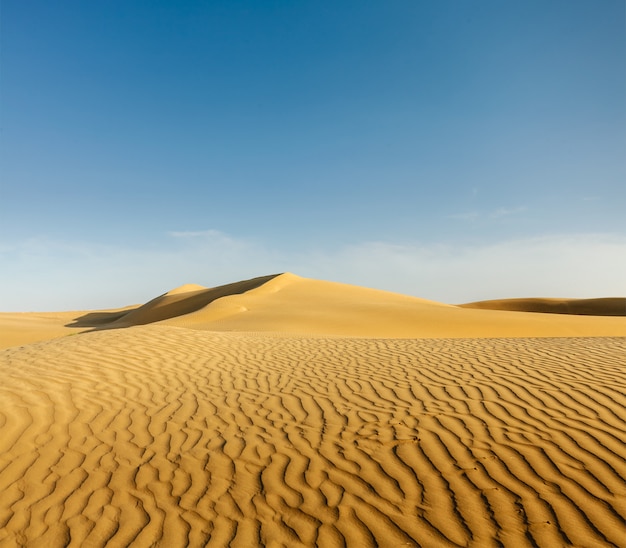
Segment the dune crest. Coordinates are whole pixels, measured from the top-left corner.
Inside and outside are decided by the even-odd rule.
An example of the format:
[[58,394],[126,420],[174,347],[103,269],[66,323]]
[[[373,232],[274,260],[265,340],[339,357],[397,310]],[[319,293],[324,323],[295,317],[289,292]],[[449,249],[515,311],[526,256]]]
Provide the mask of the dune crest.
[[175,295],[192,292],[205,290],[209,288],[198,284],[184,284],[169,291],[164,295],[168,296]]

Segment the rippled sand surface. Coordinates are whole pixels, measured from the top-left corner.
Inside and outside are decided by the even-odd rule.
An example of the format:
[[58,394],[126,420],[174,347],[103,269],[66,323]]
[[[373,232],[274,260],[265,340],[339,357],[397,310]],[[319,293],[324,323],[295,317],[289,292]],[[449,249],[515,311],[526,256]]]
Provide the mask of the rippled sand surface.
[[0,547],[17,546],[241,546],[433,546],[626,546],[626,338],[362,338],[201,330],[155,324],[87,333],[0,350]]

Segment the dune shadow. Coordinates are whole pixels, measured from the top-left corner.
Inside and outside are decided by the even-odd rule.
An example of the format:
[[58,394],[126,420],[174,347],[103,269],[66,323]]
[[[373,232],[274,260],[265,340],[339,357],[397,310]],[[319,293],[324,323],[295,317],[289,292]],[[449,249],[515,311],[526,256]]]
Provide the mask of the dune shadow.
[[145,304],[137,307],[114,311],[100,311],[90,312],[76,318],[65,327],[84,328],[93,328],[89,331],[124,328],[153,323],[196,312],[216,300],[221,298],[241,294],[259,287],[281,274],[273,274],[211,288],[207,288],[179,293],[172,292],[161,295]]
[[65,324],[65,327],[80,328],[94,328],[99,329],[107,328],[110,324],[119,320],[129,313],[140,307],[128,309],[122,311],[108,312],[90,312],[73,319],[71,323]]

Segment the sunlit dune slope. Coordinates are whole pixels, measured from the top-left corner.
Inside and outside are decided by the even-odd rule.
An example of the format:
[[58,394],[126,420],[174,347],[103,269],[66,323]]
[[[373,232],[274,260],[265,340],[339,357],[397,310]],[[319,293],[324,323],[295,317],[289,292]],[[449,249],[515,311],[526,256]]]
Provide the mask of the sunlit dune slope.
[[507,299],[480,301],[458,305],[464,308],[495,310],[502,310],[546,313],[603,316],[626,316],[626,298],[567,299],[527,298],[521,299]]

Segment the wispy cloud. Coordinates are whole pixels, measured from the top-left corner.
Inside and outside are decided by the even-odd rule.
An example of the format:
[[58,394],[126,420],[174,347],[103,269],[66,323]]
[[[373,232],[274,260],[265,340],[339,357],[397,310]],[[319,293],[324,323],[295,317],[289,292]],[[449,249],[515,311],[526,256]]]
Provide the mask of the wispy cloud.
[[528,209],[524,206],[519,206],[511,208],[501,207],[491,211],[471,211],[448,215],[446,218],[460,221],[473,222],[480,220],[486,220],[490,219],[494,220],[521,214]]
[[0,242],[0,310],[48,310],[104,308],[143,302],[185,282],[212,286],[270,273],[289,271],[305,276],[373,287],[451,303],[493,298],[528,296],[581,297],[626,296],[626,236],[605,234],[575,234],[503,241],[486,245],[457,245],[426,243],[361,242],[335,249],[302,249],[288,252],[250,239],[234,237],[217,231],[203,231],[201,236],[169,236],[161,239],[157,248],[139,248],[99,245],[83,242],[36,239],[10,244]]
[[489,217],[496,219],[510,216],[515,215],[525,212],[527,207],[521,206],[520,207],[510,208],[506,208],[502,207],[497,209],[489,214]]
[[209,230],[195,231],[170,231],[168,235],[175,238],[213,238],[222,239],[229,238],[226,234],[218,230],[210,229]]
[[456,214],[452,214],[447,216],[448,219],[458,220],[463,221],[467,221],[471,222],[475,221],[481,217],[481,213],[474,211],[467,212]]

